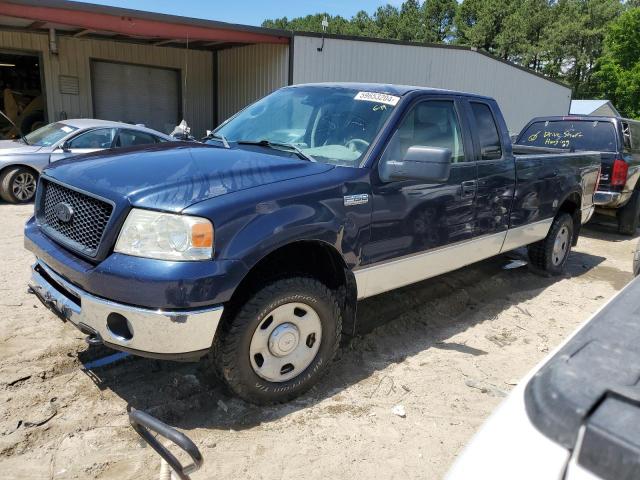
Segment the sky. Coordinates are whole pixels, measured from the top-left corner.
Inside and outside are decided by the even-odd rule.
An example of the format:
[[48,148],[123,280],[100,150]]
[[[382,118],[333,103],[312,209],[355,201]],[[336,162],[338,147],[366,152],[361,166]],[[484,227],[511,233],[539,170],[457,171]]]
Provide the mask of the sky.
[[159,0],[80,0],[90,3],[191,17],[208,19],[241,24],[258,26],[266,19],[280,18],[284,16],[292,18],[325,11],[333,15],[339,15],[348,18],[362,9],[372,14],[378,6],[388,3],[399,5],[403,2],[399,0],[319,0],[314,1],[296,0],[187,0],[180,1]]

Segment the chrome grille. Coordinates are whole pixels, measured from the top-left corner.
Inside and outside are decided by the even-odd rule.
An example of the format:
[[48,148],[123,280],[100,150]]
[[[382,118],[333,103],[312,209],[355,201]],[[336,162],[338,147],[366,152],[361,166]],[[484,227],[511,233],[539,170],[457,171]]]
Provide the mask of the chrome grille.
[[[40,223],[52,237],[89,256],[96,255],[113,209],[112,205],[106,202],[50,181],[43,179],[41,185],[42,190],[37,216]],[[65,204],[71,208],[73,212],[69,221],[62,221],[55,209],[61,204]]]

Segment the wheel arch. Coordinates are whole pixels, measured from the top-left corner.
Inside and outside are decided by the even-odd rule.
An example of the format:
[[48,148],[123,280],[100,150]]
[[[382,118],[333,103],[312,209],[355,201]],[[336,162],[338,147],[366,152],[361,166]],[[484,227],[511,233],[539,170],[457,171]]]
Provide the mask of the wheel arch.
[[254,291],[267,283],[278,279],[296,275],[313,277],[325,284],[329,288],[336,291],[342,308],[343,324],[343,333],[351,335],[355,332],[357,296],[357,288],[355,277],[343,257],[335,246],[323,240],[296,240],[272,249],[248,268],[246,273],[234,290],[229,301],[225,305],[225,312],[224,317],[228,318],[233,316]]
[[7,172],[15,168],[25,168],[31,170],[35,174],[38,179],[41,173],[34,167],[30,165],[23,163],[11,163],[0,168],[0,179],[2,179]]
[[566,213],[570,214],[573,220],[574,228],[572,243],[576,247],[582,225],[582,192],[577,190],[573,190],[565,196],[562,202],[560,202],[556,216],[562,213]]
[[[22,163],[11,163],[7,165],[0,168],[0,196],[2,196],[2,192],[4,179],[6,175],[14,169],[23,168],[30,170],[35,176],[36,184],[40,176],[40,171],[30,165]],[[35,199],[35,195],[33,198]]]

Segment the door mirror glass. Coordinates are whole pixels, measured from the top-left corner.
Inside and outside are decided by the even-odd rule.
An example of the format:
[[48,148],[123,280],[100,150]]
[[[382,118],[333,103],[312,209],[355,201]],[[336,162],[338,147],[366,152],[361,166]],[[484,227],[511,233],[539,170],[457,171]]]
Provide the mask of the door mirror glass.
[[449,179],[451,164],[452,153],[450,149],[446,148],[422,146],[412,146],[407,149],[406,153],[401,161],[388,159],[381,162],[379,169],[380,178],[386,182],[397,180],[419,180],[428,183],[441,183],[445,182]]

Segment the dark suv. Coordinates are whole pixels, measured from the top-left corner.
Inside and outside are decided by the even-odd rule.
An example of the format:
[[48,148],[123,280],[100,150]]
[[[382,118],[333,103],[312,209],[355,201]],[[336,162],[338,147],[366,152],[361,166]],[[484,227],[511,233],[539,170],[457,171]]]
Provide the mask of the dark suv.
[[619,232],[623,234],[634,235],[640,223],[640,147],[640,121],[614,117],[578,116],[538,117],[530,121],[520,133],[516,143],[527,146],[562,149],[596,151],[601,153],[602,165],[600,184],[595,197],[596,211],[598,213],[617,218]]

